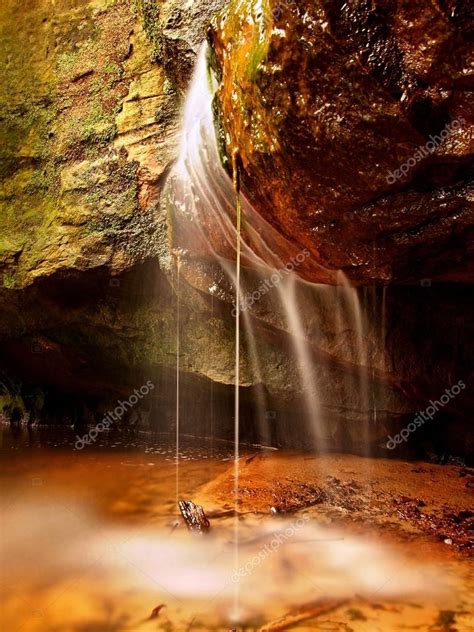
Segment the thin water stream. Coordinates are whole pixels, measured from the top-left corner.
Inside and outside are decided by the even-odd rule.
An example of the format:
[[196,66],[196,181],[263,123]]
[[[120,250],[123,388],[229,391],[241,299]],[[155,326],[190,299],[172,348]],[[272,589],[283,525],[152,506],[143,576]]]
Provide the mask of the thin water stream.
[[[239,306],[236,310],[235,331],[235,398],[234,421],[234,509],[235,513],[234,522],[234,567],[238,569],[240,565],[239,558],[240,560],[239,549],[240,545],[239,524],[239,471],[240,465],[239,461],[240,457],[240,313]],[[238,156],[235,152],[233,159],[233,183],[236,196],[236,260],[235,283],[235,305],[240,306],[241,302],[241,283],[240,279],[241,273],[241,227],[242,213],[240,197],[239,175],[238,168]],[[240,607],[239,601],[240,595],[240,587],[237,581],[235,585],[234,608],[234,618],[238,623]]]
[[180,418],[181,396],[180,390],[181,370],[180,356],[181,334],[180,309],[180,255],[178,252],[176,258],[176,410],[175,412],[176,422],[176,504],[177,508],[180,499],[179,492],[179,470],[180,448]]

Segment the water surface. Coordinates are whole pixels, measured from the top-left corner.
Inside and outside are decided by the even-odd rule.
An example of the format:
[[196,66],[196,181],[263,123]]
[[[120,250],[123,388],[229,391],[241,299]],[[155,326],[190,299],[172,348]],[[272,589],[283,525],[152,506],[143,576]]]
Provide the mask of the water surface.
[[[179,497],[200,500],[208,510],[212,528],[207,537],[189,533],[177,514],[175,448],[170,438],[142,433],[125,435],[104,433],[93,447],[78,451],[73,448],[75,433],[70,429],[60,431],[3,427],[0,507],[2,531],[2,630],[75,632],[129,630],[262,630],[269,629],[344,630],[424,630],[471,630],[469,592],[473,585],[466,562],[458,555],[429,542],[417,533],[400,535],[390,526],[393,516],[369,529],[355,524],[357,512],[339,507],[305,506],[304,497],[297,511],[280,512],[278,493],[287,494],[292,480],[296,491],[301,489],[300,472],[308,472],[308,490],[316,475],[301,455],[278,455],[248,448],[242,453],[239,544],[239,567],[235,569],[232,482],[232,444],[183,438],[180,458]],[[342,478],[348,467],[356,480],[375,473],[362,458],[325,456],[324,468],[337,470]],[[321,615],[308,619],[310,609],[321,609]],[[457,622],[452,628],[440,626],[452,618]]]

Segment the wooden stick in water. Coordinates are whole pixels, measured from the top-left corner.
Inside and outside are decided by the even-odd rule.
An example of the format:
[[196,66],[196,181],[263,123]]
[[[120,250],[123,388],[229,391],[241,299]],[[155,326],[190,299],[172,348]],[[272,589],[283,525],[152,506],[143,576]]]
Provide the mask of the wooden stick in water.
[[191,501],[180,500],[178,504],[185,523],[190,531],[198,533],[204,533],[210,530],[210,523],[204,511],[203,507],[195,504]]

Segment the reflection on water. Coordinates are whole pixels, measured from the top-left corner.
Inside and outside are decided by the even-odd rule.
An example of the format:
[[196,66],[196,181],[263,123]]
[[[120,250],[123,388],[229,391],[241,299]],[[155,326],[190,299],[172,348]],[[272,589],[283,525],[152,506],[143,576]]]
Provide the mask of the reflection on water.
[[[0,424],[0,443],[4,454],[42,448],[59,448],[73,450],[78,438],[87,432],[87,428],[76,431],[72,426],[33,426]],[[135,429],[111,429],[98,434],[94,442],[84,448],[89,452],[95,452],[119,450],[123,452],[138,452],[161,455],[170,460],[175,460],[176,454],[176,447],[175,438],[166,433],[157,433]],[[184,460],[213,458],[227,460],[233,456],[233,446],[230,442],[213,438],[205,438],[182,435],[182,451],[180,455]],[[79,452],[74,450],[75,455]]]
[[[175,474],[173,446],[156,448],[144,436],[119,447],[75,452],[69,447],[54,449],[45,447],[46,442],[61,444],[57,435],[43,436],[38,450],[38,439],[13,437],[9,429],[3,433],[0,507],[2,518],[2,629],[34,631],[169,630],[226,630],[230,628],[258,630],[267,622],[312,601],[338,599],[345,613],[375,602],[379,609],[371,611],[380,621],[405,607],[413,608],[415,620],[440,598],[447,607],[454,598],[451,581],[430,563],[420,564],[380,543],[342,530],[320,527],[309,510],[285,517],[251,514],[241,516],[239,568],[234,567],[233,514],[211,515],[212,530],[208,537],[190,533],[178,518],[175,505]],[[226,446],[203,453],[204,446],[192,446],[190,441],[183,451],[180,473],[180,488],[183,498],[196,498],[198,489],[230,468]],[[342,627],[340,608],[333,619],[326,618],[326,628],[305,624],[307,629],[360,630],[399,629],[385,622],[383,627]],[[236,583],[240,594],[240,612],[233,612],[233,599]],[[150,618],[152,611],[162,605],[157,616]]]

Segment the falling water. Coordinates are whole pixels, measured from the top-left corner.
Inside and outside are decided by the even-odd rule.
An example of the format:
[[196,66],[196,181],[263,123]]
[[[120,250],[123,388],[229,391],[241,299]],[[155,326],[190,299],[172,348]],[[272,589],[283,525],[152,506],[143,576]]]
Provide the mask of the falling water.
[[[205,290],[223,305],[234,305],[235,327],[235,401],[234,420],[236,503],[238,490],[239,429],[239,402],[241,370],[245,357],[246,369],[252,373],[253,384],[264,382],[259,359],[259,328],[265,320],[273,328],[280,328],[292,345],[289,355],[298,376],[306,424],[310,427],[314,451],[322,452],[328,449],[331,426],[321,372],[326,357],[330,357],[330,335],[324,332],[321,310],[340,328],[336,332],[347,344],[338,349],[343,353],[344,366],[351,370],[358,385],[358,402],[350,404],[356,406],[361,418],[377,408],[370,394],[370,363],[375,361],[375,352],[369,354],[367,342],[369,331],[367,308],[361,304],[360,294],[340,272],[337,277],[338,286],[319,285],[304,281],[293,271],[286,272],[274,286],[266,300],[271,302],[271,309],[257,306],[251,309],[244,303],[256,286],[284,269],[286,264],[276,253],[281,251],[282,236],[259,215],[243,194],[238,194],[237,154],[233,158],[233,165],[222,166],[216,139],[212,103],[216,86],[212,74],[208,70],[206,47],[201,51],[185,105],[182,139],[179,158],[167,180],[164,194],[172,230],[172,248],[181,253],[181,276],[185,280],[187,271],[198,268],[198,275],[191,273],[191,282],[199,282],[199,290]],[[365,445],[369,446],[369,422],[363,421],[363,430],[357,434]],[[257,415],[262,422],[266,404],[262,399]],[[260,427],[261,436],[268,436],[268,428]],[[355,332],[355,337],[347,338],[346,331]],[[246,355],[240,356],[245,344]],[[326,270],[311,261],[326,274]]]
[[326,447],[326,438],[323,431],[323,425],[320,421],[321,417],[318,383],[311,351],[306,338],[298,303],[298,285],[296,277],[292,276],[284,283],[277,286],[279,298],[287,319],[287,330],[292,334],[297,360],[299,377],[305,393],[305,404],[306,414],[310,423],[310,428],[313,438],[314,444],[318,451],[324,451]]
[[[248,349],[251,374],[257,384],[263,384],[264,380],[258,347],[256,337],[255,329],[252,322],[252,317],[246,309],[240,313],[243,318],[243,328],[245,335],[245,342]],[[256,408],[256,414],[260,435],[260,443],[268,447],[271,443],[271,434],[266,413],[268,406],[267,398],[264,389],[260,388],[255,392],[254,397]]]
[[[338,281],[342,289],[340,295],[340,305],[345,318],[345,326],[352,327],[356,334],[356,339],[353,341],[352,350],[354,361],[360,368],[358,375],[358,388],[360,399],[360,409],[367,412],[367,416],[371,407],[371,402],[369,388],[369,377],[368,370],[369,366],[368,345],[368,326],[365,312],[357,289],[353,287],[344,273],[341,270],[338,274]],[[368,418],[362,422],[362,441],[365,455],[368,456],[369,434]],[[338,316],[341,317],[340,311]]]
[[[241,302],[240,294],[241,290],[241,218],[242,212],[241,205],[237,154],[234,152],[232,169],[233,171],[233,182],[236,195],[236,255],[235,278],[235,304],[237,307],[236,313],[235,336],[235,398],[234,421],[234,506],[235,510],[234,523],[234,568],[239,568],[239,516],[238,512],[239,506],[239,469],[240,447],[240,311],[239,307]],[[235,582],[234,607],[234,617],[238,622],[239,604],[239,583]]]
[[180,253],[178,252],[176,256],[176,409],[175,413],[176,419],[176,451],[175,455],[176,465],[176,507],[178,506],[179,500],[179,475],[180,443],[180,376],[181,372],[180,359],[181,331],[180,330]]

